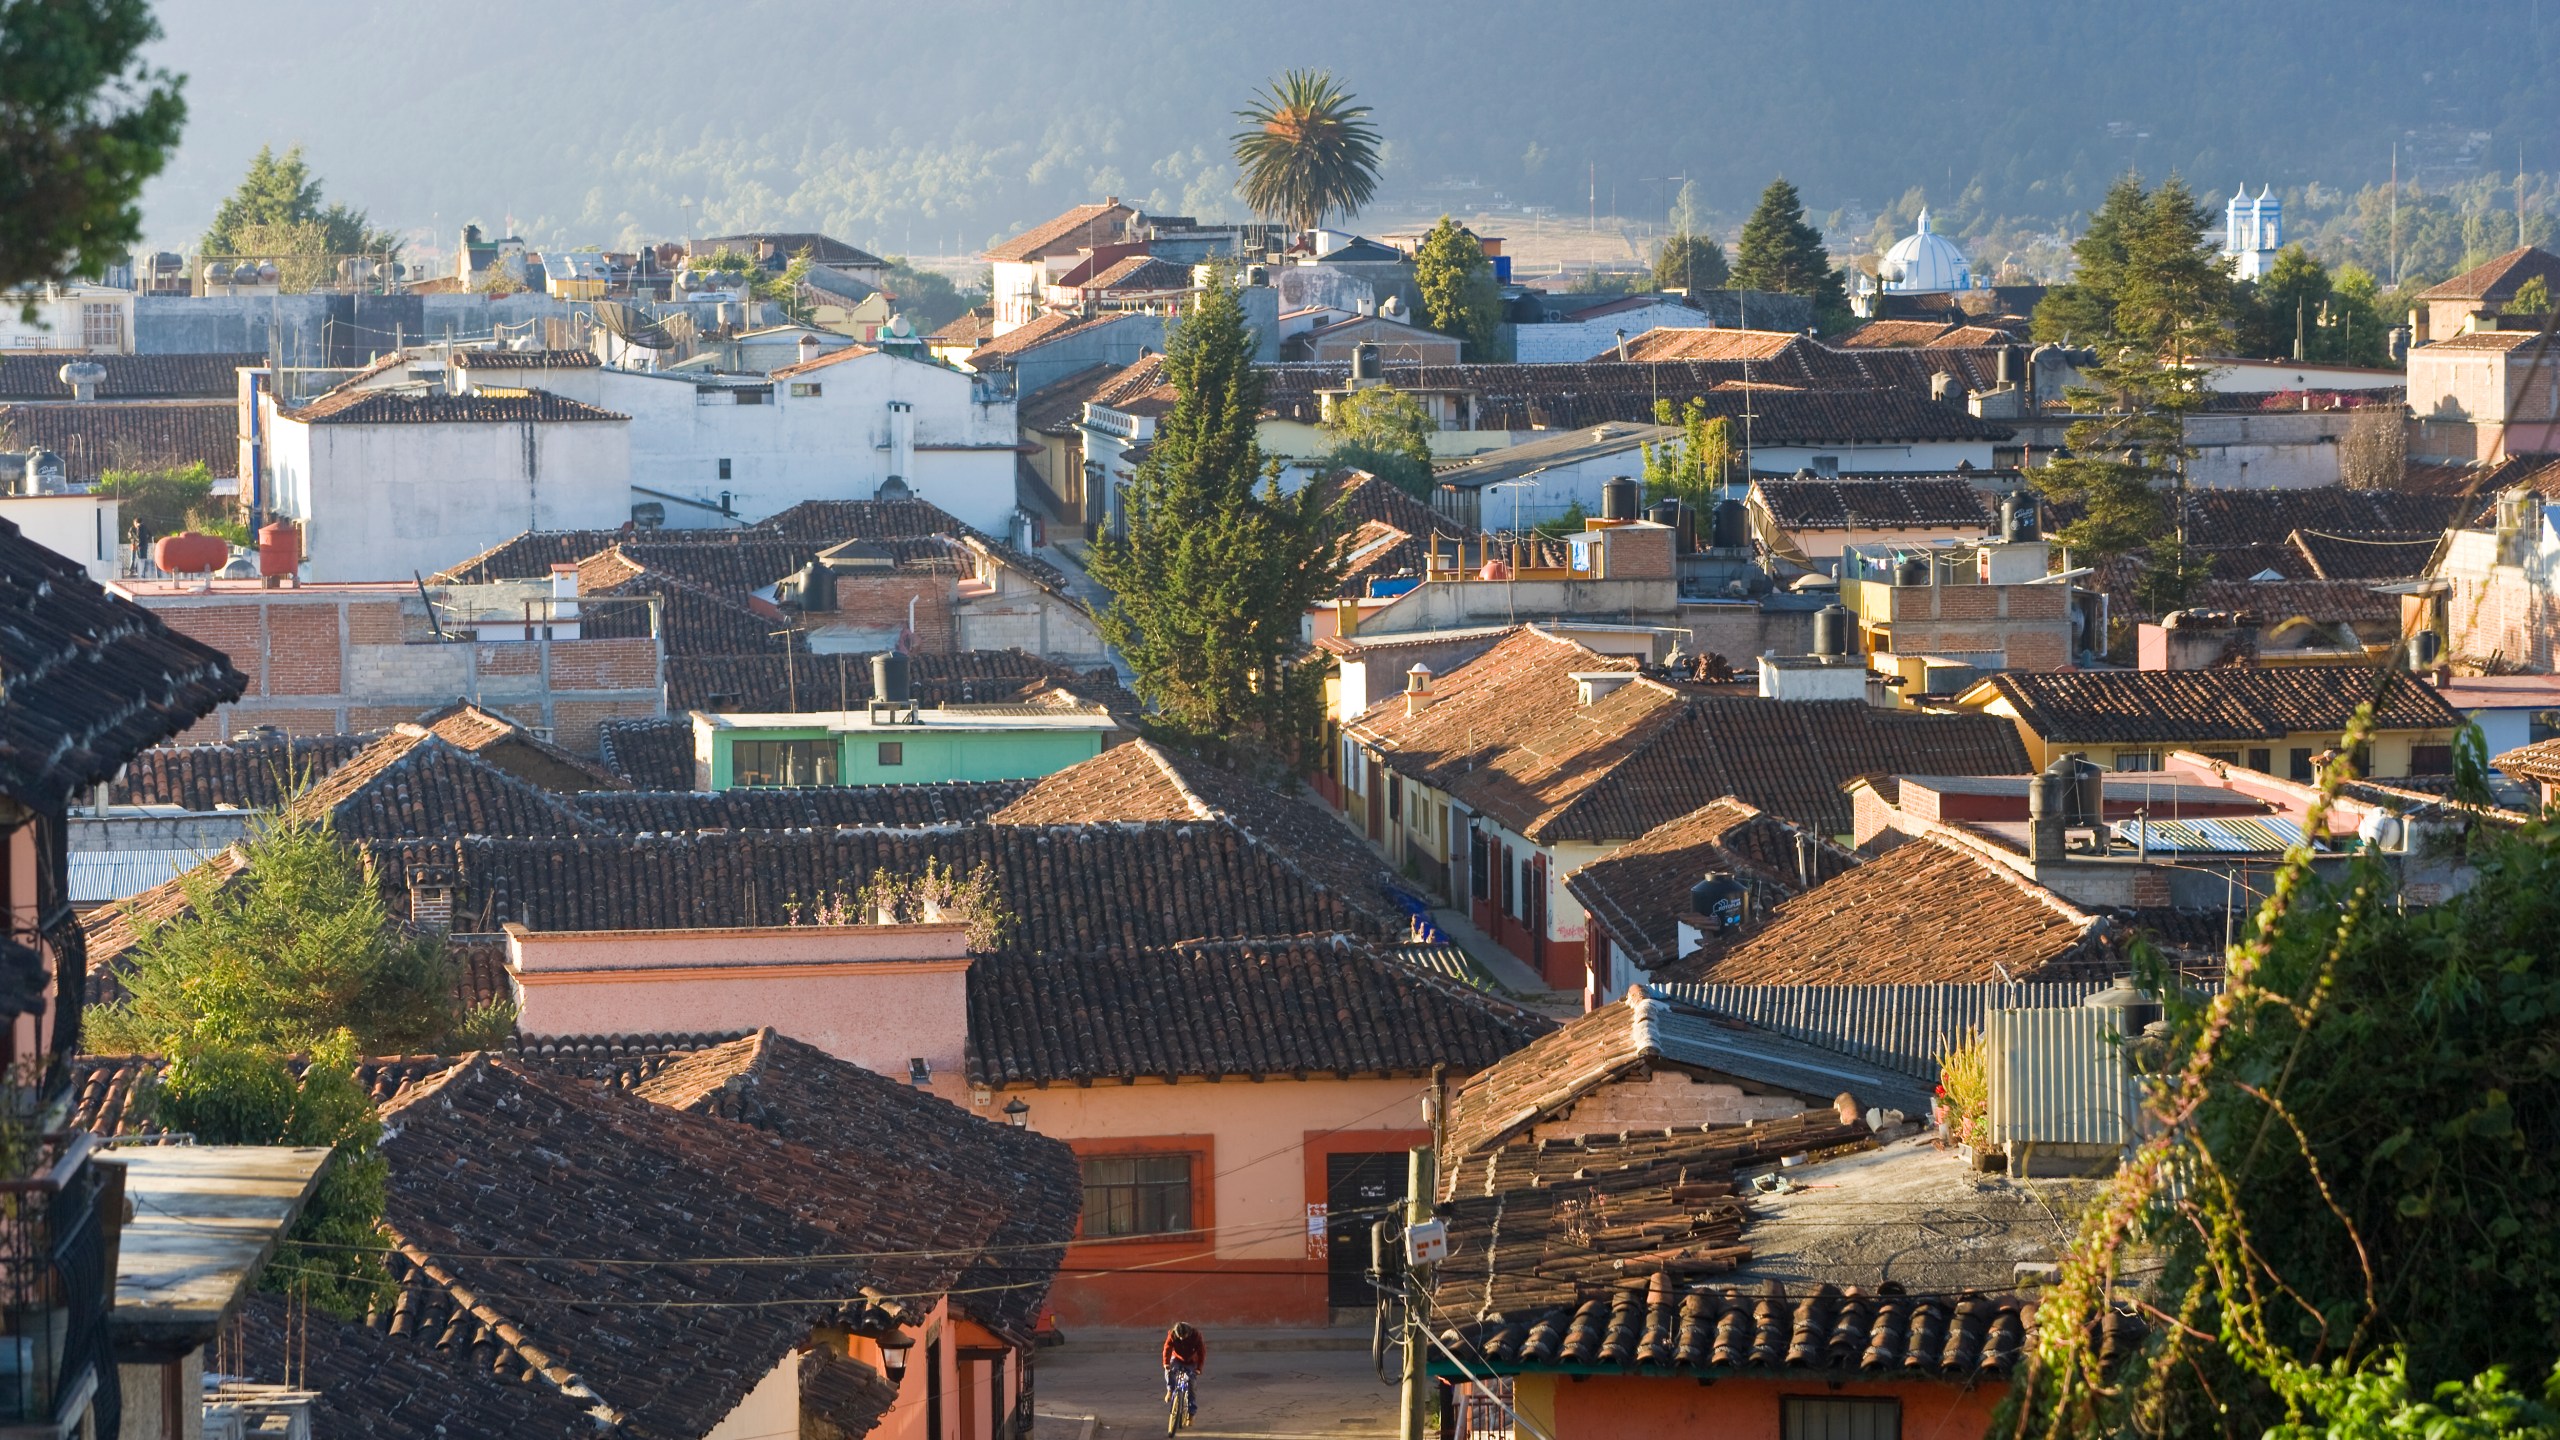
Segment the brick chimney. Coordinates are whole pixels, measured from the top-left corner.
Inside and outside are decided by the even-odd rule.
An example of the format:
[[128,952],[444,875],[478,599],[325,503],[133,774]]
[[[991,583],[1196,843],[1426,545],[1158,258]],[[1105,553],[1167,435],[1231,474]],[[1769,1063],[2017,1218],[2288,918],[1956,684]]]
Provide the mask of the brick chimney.
[[413,926],[424,931],[445,932],[451,929],[454,903],[455,875],[443,867],[419,866],[411,869],[407,876],[410,907],[409,919]]
[[2221,665],[2254,663],[2258,655],[2261,621],[2253,612],[2190,610],[2168,612],[2158,623],[2140,625],[2137,636],[2138,668],[2147,671],[2197,670]]

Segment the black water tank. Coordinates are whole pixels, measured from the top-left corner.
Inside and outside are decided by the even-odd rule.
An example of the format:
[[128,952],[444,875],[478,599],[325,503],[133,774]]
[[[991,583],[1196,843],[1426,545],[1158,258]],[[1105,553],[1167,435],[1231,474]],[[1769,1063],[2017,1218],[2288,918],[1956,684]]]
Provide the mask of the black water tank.
[[1718,549],[1747,548],[1751,542],[1747,508],[1741,500],[1725,499],[1715,505],[1712,512],[1710,545]]
[[1690,891],[1691,912],[1708,919],[1711,931],[1738,928],[1746,919],[1747,892],[1730,872],[1711,869]]
[[1854,629],[1850,612],[1839,604],[1829,604],[1816,611],[1813,620],[1813,653],[1818,656],[1844,657],[1852,653]]
[[798,606],[804,612],[831,612],[837,607],[833,572],[821,562],[813,558],[800,572],[798,582]]
[[1380,352],[1375,342],[1361,342],[1355,345],[1352,358],[1351,379],[1356,383],[1380,380],[1381,376]]
[[876,653],[871,658],[873,697],[875,701],[896,705],[910,704],[910,661],[903,652],[891,651]]
[[2005,543],[2020,543],[2035,540],[2038,534],[2037,504],[2033,496],[2022,490],[2011,492],[2002,499],[2000,510],[2000,536]]
[[1634,479],[1620,475],[1604,482],[1602,497],[1602,518],[1615,521],[1631,521],[1639,518],[1640,488]]

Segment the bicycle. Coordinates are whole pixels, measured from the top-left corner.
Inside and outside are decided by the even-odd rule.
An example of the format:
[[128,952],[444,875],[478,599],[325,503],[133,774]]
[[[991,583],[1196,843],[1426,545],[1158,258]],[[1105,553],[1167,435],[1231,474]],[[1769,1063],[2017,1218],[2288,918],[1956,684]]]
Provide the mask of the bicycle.
[[1168,1391],[1169,1409],[1166,1435],[1173,1436],[1182,1428],[1189,1426],[1196,1417],[1196,1402],[1193,1389],[1194,1373],[1193,1367],[1177,1363],[1168,1369]]

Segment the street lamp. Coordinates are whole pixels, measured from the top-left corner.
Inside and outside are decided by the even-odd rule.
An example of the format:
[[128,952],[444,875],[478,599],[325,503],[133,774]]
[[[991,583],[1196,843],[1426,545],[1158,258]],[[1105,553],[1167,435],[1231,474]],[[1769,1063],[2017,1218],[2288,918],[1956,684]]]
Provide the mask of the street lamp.
[[884,1371],[888,1379],[894,1384],[901,1379],[907,1366],[908,1352],[914,1345],[914,1338],[901,1330],[895,1330],[877,1338],[875,1342],[881,1351]]
[[1008,1124],[1018,1129],[1027,1129],[1030,1107],[1017,1096],[1009,1101],[1002,1111]]

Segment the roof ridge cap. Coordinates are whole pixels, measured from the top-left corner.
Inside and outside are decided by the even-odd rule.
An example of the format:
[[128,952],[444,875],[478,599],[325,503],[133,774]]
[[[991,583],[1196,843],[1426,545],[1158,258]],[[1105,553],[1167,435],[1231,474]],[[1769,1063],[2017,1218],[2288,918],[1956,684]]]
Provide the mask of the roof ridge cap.
[[593,1390],[579,1373],[558,1362],[533,1342],[525,1330],[501,1311],[483,1301],[428,1253],[385,1221],[384,1228],[401,1254],[454,1302],[479,1321],[498,1340],[561,1393],[572,1398],[594,1402],[588,1412],[604,1425],[619,1426],[627,1417]]

